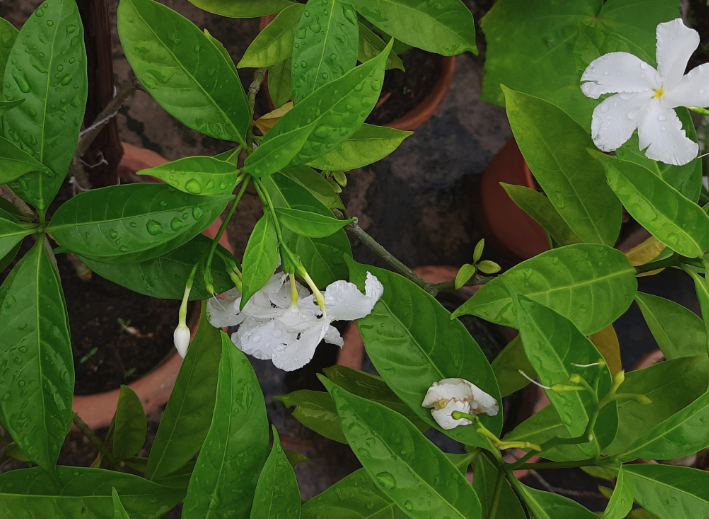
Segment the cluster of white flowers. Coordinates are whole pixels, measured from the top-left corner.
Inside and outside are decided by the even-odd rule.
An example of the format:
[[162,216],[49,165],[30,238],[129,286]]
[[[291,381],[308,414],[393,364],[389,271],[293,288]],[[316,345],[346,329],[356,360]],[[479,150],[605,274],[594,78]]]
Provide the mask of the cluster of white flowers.
[[606,152],[614,151],[630,139],[634,131],[638,130],[640,148],[651,159],[674,165],[687,164],[698,156],[698,144],[688,138],[674,109],[678,107],[705,107],[709,105],[709,64],[703,64],[684,75],[689,59],[700,43],[699,34],[694,30],[686,27],[680,18],[657,26],[656,33],[657,42],[656,57],[658,68],[653,68],[635,55],[625,52],[614,52],[603,55],[589,64],[582,77],[581,89],[586,96],[596,99],[605,94],[615,93],[603,101],[594,109],[592,123],[592,137],[597,147]]
[[459,378],[449,378],[434,383],[429,389],[421,406],[434,409],[431,412],[433,417],[443,430],[449,430],[459,426],[472,424],[471,420],[465,418],[455,419],[451,416],[454,411],[474,415],[484,413],[490,416],[496,416],[499,411],[499,405],[494,398],[469,381]]
[[318,345],[322,340],[341,347],[344,343],[339,333],[331,324],[334,320],[355,320],[367,316],[383,293],[383,285],[368,271],[363,295],[354,284],[344,281],[337,281],[328,286],[324,293],[324,312],[317,303],[314,296],[292,276],[284,273],[276,273],[263,288],[253,295],[241,311],[239,310],[242,294],[235,288],[225,293],[226,299],[211,299],[208,304],[208,317],[214,327],[240,326],[231,338],[235,345],[242,351],[259,359],[272,360],[275,366],[286,371],[291,371],[301,368],[311,360]]

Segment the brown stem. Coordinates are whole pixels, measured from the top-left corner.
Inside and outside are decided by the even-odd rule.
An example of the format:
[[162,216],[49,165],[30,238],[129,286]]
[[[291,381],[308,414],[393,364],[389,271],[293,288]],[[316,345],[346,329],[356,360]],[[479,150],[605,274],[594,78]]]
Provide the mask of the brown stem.
[[104,457],[109,460],[109,461],[116,470],[122,471],[118,461],[107,448],[104,443],[78,415],[77,413],[72,413],[72,419],[74,424],[99,450]]
[[255,98],[260,89],[261,84],[268,70],[268,67],[263,67],[256,70],[255,78],[249,87],[248,96],[249,105],[253,114],[255,103]]
[[22,199],[17,196],[7,184],[3,184],[0,188],[2,192],[11,203],[25,216],[29,217],[34,216],[34,212]]

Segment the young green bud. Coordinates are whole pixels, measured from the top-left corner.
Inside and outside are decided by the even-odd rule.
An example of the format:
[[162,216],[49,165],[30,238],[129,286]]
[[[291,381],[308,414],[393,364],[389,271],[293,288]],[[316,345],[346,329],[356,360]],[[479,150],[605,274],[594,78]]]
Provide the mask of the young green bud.
[[481,259],[483,252],[485,244],[485,240],[481,239],[476,245],[474,250],[473,261],[475,263],[476,263]]
[[487,274],[494,274],[500,271],[501,267],[497,263],[487,260],[483,260],[477,265],[480,271]]
[[476,267],[469,264],[464,264],[458,272],[455,279],[455,289],[458,290],[463,286],[474,276],[476,271]]
[[332,171],[332,175],[335,180],[340,186],[345,187],[347,184],[347,178],[344,172],[345,171]]

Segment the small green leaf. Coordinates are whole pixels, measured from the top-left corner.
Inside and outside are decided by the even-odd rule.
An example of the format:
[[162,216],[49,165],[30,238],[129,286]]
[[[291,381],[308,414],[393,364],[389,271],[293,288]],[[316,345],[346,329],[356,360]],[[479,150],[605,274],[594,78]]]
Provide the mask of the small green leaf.
[[252,0],[189,0],[192,4],[206,11],[223,16],[235,18],[254,18],[274,14],[294,4],[289,0],[260,0],[256,1]]
[[278,218],[279,222],[292,231],[303,236],[314,238],[323,238],[329,236],[355,220],[354,219],[344,220],[339,220],[333,217],[329,217],[307,211],[287,208],[276,208],[275,212]]
[[338,418],[335,406],[329,394],[324,392],[308,390],[299,390],[288,394],[275,396],[274,399],[281,402],[287,407],[296,407],[291,415],[306,427],[327,438],[342,443],[347,443]]
[[195,195],[220,195],[232,193],[237,183],[237,169],[235,165],[212,157],[196,156],[183,158],[160,166],[139,171],[138,175],[148,175],[162,179],[171,186],[183,192]]
[[204,29],[204,33],[207,38],[221,54],[222,54],[232,70],[237,73],[236,67],[231,56],[228,51],[221,42],[214,37],[210,33],[207,29]]
[[[473,263],[477,263],[481,258],[484,251],[485,244],[485,240],[481,239],[476,245],[474,250],[473,259]],[[504,186],[505,188],[505,184],[500,184]]]
[[115,488],[112,488],[112,497],[114,512],[114,519],[130,519],[123,505]]
[[[11,50],[19,33],[19,31],[8,21],[0,17],[0,71],[5,71],[7,64],[10,59]],[[0,98],[2,98],[3,90],[3,85],[0,81]]]
[[[0,261],[0,272],[2,272],[11,265],[14,260],[17,256],[21,247],[23,240],[21,239],[15,246],[15,247],[6,254]],[[0,297],[0,304],[2,301],[2,297]]]
[[270,96],[275,108],[280,108],[292,98],[291,92],[292,78],[291,72],[292,68],[292,59],[289,58],[281,63],[273,65],[269,67],[268,78],[268,87]]
[[492,367],[499,386],[502,398],[525,387],[529,384],[529,380],[519,373],[520,369],[528,376],[533,379],[537,376],[536,371],[527,358],[519,335],[507,344],[507,345],[497,356],[492,363]]
[[464,264],[458,272],[455,279],[455,289],[457,290],[461,288],[475,275],[476,269],[475,265]]
[[661,519],[675,519],[682,516],[689,518],[706,516],[709,512],[709,472],[685,467],[657,464],[634,464],[624,466],[624,470],[633,487],[635,500],[644,508],[656,515]]
[[309,163],[314,168],[331,171],[348,171],[366,166],[382,159],[395,151],[402,141],[414,133],[391,128],[363,124],[352,136],[335,149]]
[[[473,467],[473,488],[480,499],[482,507],[482,518],[489,517],[498,475],[498,471],[495,465],[484,455],[478,455],[475,459]],[[526,519],[526,515],[517,497],[507,481],[503,481],[501,493],[498,499],[498,504],[496,513],[496,517],[507,519]]]
[[[28,229],[12,221],[0,217],[0,260],[10,253],[25,236],[35,233],[37,229]],[[1,271],[5,269],[0,269]]]
[[519,482],[516,487],[520,492],[520,496],[535,519],[598,519],[598,516],[581,505],[570,499],[559,495],[534,489]]
[[291,466],[294,468],[299,464],[304,462],[308,462],[310,460],[304,455],[297,450],[284,449],[284,452]]
[[147,431],[147,421],[141,400],[135,392],[129,386],[121,385],[119,398],[113,424],[114,428],[113,437],[113,452],[116,458],[121,460],[136,456],[145,443]]
[[480,271],[486,274],[495,274],[499,272],[501,268],[498,264],[492,261],[488,260],[483,260],[477,265]]
[[295,35],[305,7],[301,4],[291,4],[280,12],[276,18],[265,27],[253,41],[244,54],[237,66],[238,68],[253,67],[265,67],[279,64],[292,56]]
[[[13,101],[0,101],[0,116],[4,115],[4,114],[20,105],[24,102],[24,99],[20,99]],[[0,34],[3,29],[3,25],[4,19],[0,18]],[[0,60],[3,58],[0,56]],[[2,52],[0,49],[0,54]]]
[[[381,53],[386,46],[385,42],[365,25],[359,22],[359,41],[357,58],[359,62],[364,63],[372,59]],[[400,57],[392,49],[387,59],[386,66],[386,70],[397,69],[405,71],[403,63]]]
[[54,177],[54,173],[28,153],[22,150],[13,144],[7,139],[0,137],[0,182],[7,183],[14,181],[22,176],[34,172],[42,173],[47,179]]
[[121,0],[118,9],[118,30],[123,49],[130,64],[143,85],[164,109],[188,127],[215,138],[236,141],[244,146],[251,113],[245,92],[231,62],[191,21],[169,8],[152,0]]
[[324,179],[322,175],[311,168],[307,166],[299,166],[301,167],[280,171],[282,175],[286,176],[295,181],[307,189],[323,204],[329,209],[343,209],[345,208],[338,195],[334,191],[328,182]]
[[603,515],[603,519],[624,519],[633,507],[633,490],[632,485],[628,477],[626,477],[622,464],[617,477],[614,491]]
[[235,347],[227,335],[220,331],[222,347],[215,406],[211,425],[195,467],[184,503],[183,519],[235,519],[248,518],[256,487],[256,477],[268,457],[268,423],[263,395],[254,371],[249,361],[243,353]]
[[257,223],[251,234],[244,254],[243,269],[243,284],[241,310],[250,298],[254,294],[264,286],[273,275],[277,267],[279,255],[278,250],[278,237],[269,215],[264,215]]
[[13,458],[19,461],[26,462],[31,462],[31,459],[25,455],[15,442],[11,442],[5,446],[4,454]]
[[312,127],[306,126],[278,136],[270,140],[266,141],[269,135],[272,135],[273,129],[267,133],[267,135],[262,144],[258,147],[256,152],[247,158],[248,163],[247,170],[262,178],[277,172],[282,169],[286,168],[308,140],[312,132]]
[[282,517],[290,519],[299,519],[301,515],[301,500],[296,476],[286,455],[283,451],[276,428],[272,426],[274,438],[273,446],[259,477],[254,496],[254,503],[251,512],[250,519],[278,519]]

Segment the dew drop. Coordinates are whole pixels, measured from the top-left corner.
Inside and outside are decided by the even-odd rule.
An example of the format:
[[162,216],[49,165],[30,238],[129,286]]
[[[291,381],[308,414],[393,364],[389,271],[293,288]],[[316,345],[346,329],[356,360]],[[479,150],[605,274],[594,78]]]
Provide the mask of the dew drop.
[[185,185],[185,190],[190,193],[193,194],[200,194],[202,191],[202,187],[200,183],[195,179],[190,179]]
[[52,20],[48,20],[47,22],[47,26],[51,26],[50,27],[54,25],[54,22]]
[[410,500],[406,500],[408,501],[405,501],[404,506],[407,511],[412,511],[413,509],[413,505],[411,501]]
[[179,231],[184,225],[183,221],[180,218],[176,217],[174,218],[173,218],[170,225],[172,230],[175,231]]
[[118,237],[118,234],[116,230],[112,229],[109,230],[109,231],[111,238],[115,239],[116,238]]
[[163,233],[163,231],[162,227],[160,223],[154,220],[149,220],[146,225],[146,226],[148,233],[155,236]]
[[393,475],[388,472],[383,472],[376,475],[377,480],[384,488],[389,490],[396,488],[396,481]]
[[72,24],[68,24],[66,28],[66,34],[69,35],[75,32],[77,28],[76,25]]

